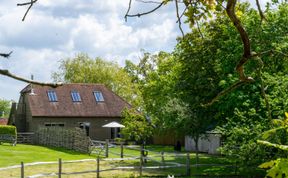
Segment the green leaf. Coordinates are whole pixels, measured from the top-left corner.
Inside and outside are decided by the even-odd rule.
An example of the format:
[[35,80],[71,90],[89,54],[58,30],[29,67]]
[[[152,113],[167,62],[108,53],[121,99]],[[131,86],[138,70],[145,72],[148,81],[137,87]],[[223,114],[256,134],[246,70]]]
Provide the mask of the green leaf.
[[265,169],[273,167],[276,163],[276,161],[274,160],[271,161],[263,163],[260,165],[259,164],[259,168],[261,168]]

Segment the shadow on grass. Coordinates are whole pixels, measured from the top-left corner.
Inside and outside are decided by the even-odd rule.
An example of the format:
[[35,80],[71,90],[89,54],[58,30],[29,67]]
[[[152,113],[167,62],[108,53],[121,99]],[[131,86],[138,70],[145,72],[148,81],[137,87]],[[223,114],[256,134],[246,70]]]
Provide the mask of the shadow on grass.
[[[199,162],[200,166],[196,167],[196,157],[194,153],[190,153],[190,162],[191,176],[186,176],[186,169],[187,157],[184,155],[180,156],[176,156],[170,153],[180,153],[184,154],[188,152],[174,152],[173,148],[168,148],[164,149],[160,146],[156,147],[152,147],[152,151],[160,152],[165,149],[169,154],[165,154],[165,165],[173,165],[173,162],[178,163],[183,165],[183,167],[177,168],[148,169],[143,169],[144,178],[146,173],[147,177],[167,177],[167,175],[175,175],[175,177],[222,177],[232,178],[235,177],[252,178],[265,177],[265,171],[260,169],[254,168],[241,167],[235,164],[235,160],[228,158],[224,156],[218,155],[199,154]],[[121,164],[121,166],[132,166],[139,167],[140,163],[140,159],[128,162],[127,161],[123,162],[112,163],[113,167],[118,164]],[[150,160],[143,166],[161,166],[161,158],[154,158],[157,162]],[[147,145],[146,149],[151,150]]]
[[61,147],[56,147],[41,145],[24,144],[23,144],[21,145],[36,146],[42,148],[48,149],[54,151],[60,152],[72,155],[85,155],[89,156],[89,154],[88,153],[84,153],[70,149],[65,148]]

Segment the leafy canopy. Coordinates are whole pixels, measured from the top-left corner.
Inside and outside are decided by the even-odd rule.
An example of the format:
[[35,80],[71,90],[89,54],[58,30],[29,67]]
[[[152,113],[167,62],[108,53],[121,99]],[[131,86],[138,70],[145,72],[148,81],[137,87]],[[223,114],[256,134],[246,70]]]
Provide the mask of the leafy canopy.
[[125,127],[121,129],[121,134],[123,134],[124,138],[128,140],[131,140],[136,141],[142,143],[152,136],[153,132],[153,128],[152,126],[144,116],[136,110],[134,109],[129,109],[125,108],[122,112],[123,120],[122,118],[122,123]]
[[73,58],[69,58],[61,60],[60,63],[59,70],[51,75],[55,82],[78,83],[94,83],[103,84],[117,94],[122,97],[133,105],[138,106],[140,102],[137,94],[139,91],[137,87],[131,81],[131,79],[122,67],[120,67],[117,63],[111,62],[98,58],[92,59],[86,54],[81,53],[77,55]]

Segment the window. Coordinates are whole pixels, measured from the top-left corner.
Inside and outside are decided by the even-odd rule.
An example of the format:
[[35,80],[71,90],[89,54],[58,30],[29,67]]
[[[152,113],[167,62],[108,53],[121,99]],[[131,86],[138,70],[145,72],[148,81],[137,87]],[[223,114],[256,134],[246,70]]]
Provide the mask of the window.
[[99,91],[94,91],[93,94],[94,92],[94,96],[97,102],[105,101],[104,100],[104,98],[101,92]]
[[63,127],[66,125],[63,123],[45,123],[45,127]]
[[81,98],[79,92],[75,91],[72,91],[71,93],[72,101],[75,102],[81,102]]
[[46,93],[48,94],[48,98],[50,102],[57,102],[58,101],[57,98],[56,92],[52,90],[50,90]]
[[79,123],[79,128],[84,129],[85,129],[87,137],[88,135],[89,137],[90,129],[90,123],[88,122],[79,122],[78,125]]

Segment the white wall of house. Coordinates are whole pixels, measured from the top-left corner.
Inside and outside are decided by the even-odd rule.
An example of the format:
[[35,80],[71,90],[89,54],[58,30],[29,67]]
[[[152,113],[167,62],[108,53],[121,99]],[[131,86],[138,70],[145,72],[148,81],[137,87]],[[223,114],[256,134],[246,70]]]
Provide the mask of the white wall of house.
[[[199,140],[198,146],[200,152],[204,152],[210,154],[218,154],[220,153],[216,150],[221,146],[221,135],[217,133],[213,133],[209,132],[207,134],[202,136]],[[188,151],[195,151],[195,143],[193,139],[189,136],[185,136],[185,150]]]

